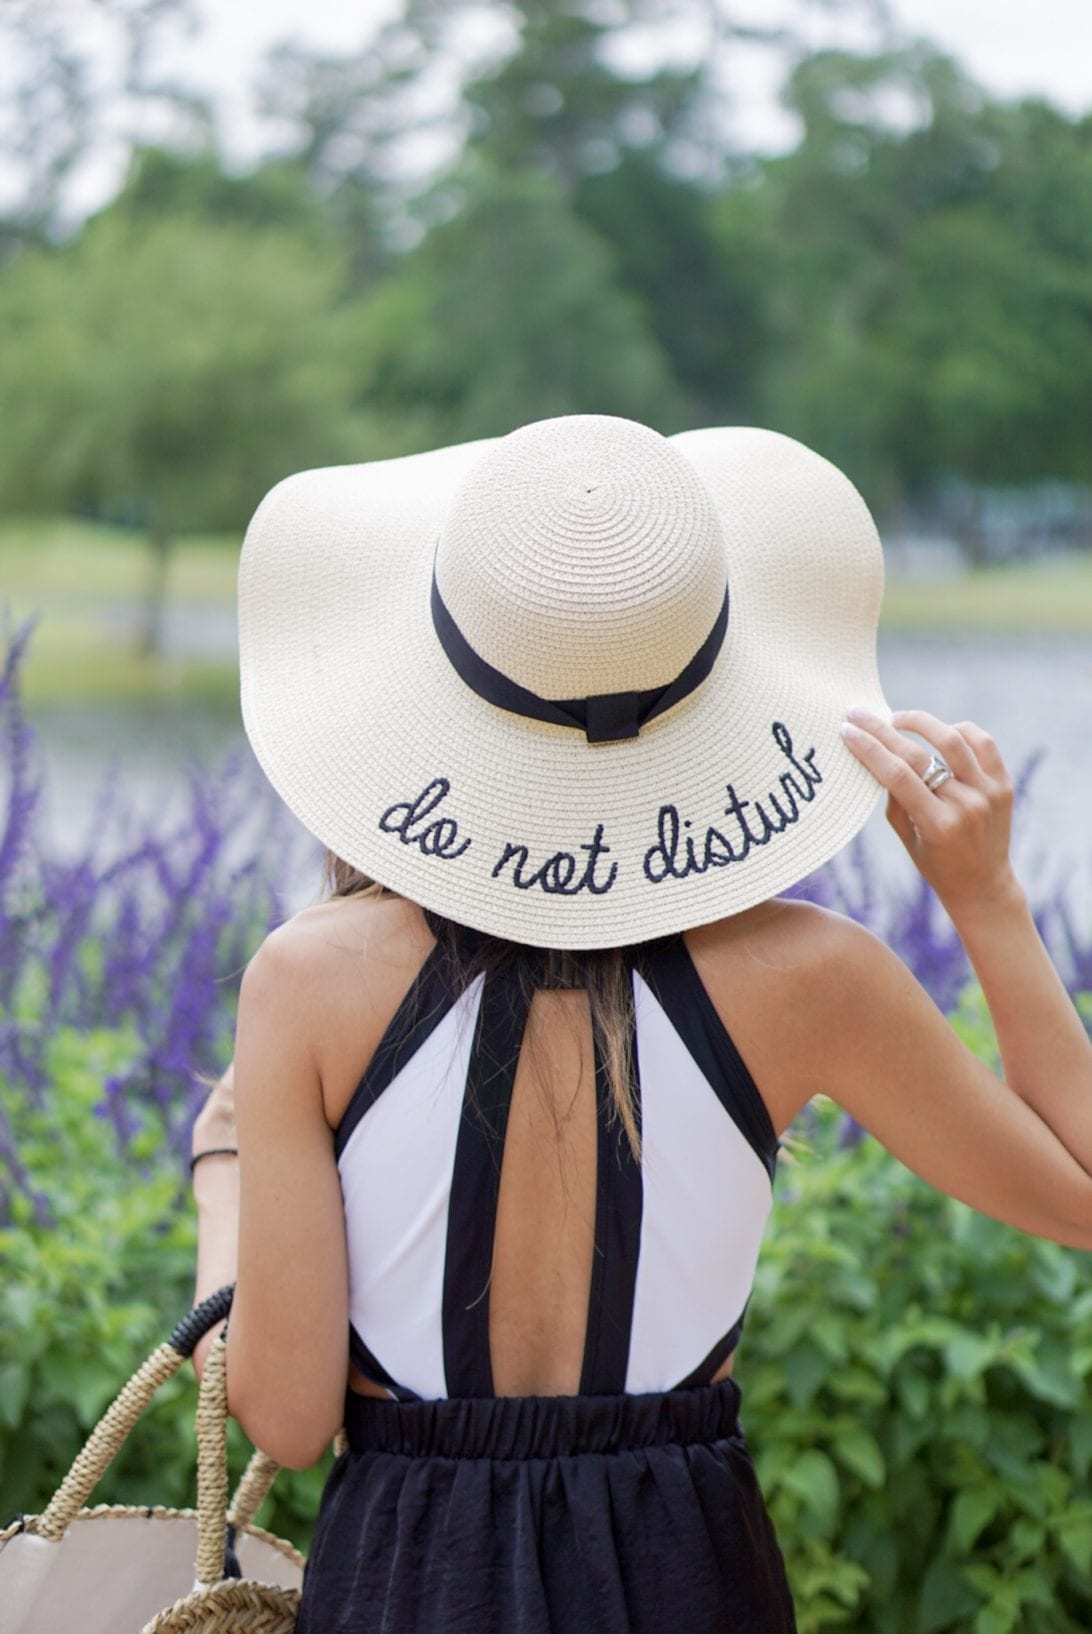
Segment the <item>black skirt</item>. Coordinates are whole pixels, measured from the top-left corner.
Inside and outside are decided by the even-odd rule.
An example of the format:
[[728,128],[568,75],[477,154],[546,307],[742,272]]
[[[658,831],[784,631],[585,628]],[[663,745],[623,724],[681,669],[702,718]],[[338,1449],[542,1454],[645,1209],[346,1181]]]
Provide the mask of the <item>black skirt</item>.
[[325,1487],[304,1578],[297,1634],[666,1634],[795,1634],[796,1625],[783,1562],[738,1419],[740,1387],[730,1377],[716,1385],[644,1395],[478,1398],[396,1403],[346,1393],[347,1449],[335,1463]]

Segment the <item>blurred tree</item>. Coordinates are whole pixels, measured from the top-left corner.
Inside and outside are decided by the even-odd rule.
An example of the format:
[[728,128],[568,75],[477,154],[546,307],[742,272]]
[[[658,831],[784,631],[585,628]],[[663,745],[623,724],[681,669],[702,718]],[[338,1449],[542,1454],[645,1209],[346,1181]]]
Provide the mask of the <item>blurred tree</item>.
[[721,240],[716,233],[715,198],[706,190],[667,175],[643,153],[628,153],[610,173],[582,178],[575,192],[575,213],[612,249],[621,286],[641,300],[651,329],[689,401],[691,415],[702,423],[746,422],[755,416],[763,366],[770,342],[766,289],[767,269],[766,244],[738,231]]
[[360,455],[350,408],[354,386],[349,309],[335,305],[343,269],[277,229],[200,224],[187,217],[142,223],[108,211],[66,249],[26,251],[7,267],[0,281],[0,411],[6,431],[0,453],[0,503],[19,509],[70,507],[145,528],[152,559],[141,646],[157,650],[170,545],[180,530],[239,528],[272,482],[299,468]]
[[999,208],[1005,212],[1026,242],[1038,242],[1052,255],[1092,265],[1092,111],[1076,121],[1042,100],[1029,99],[999,110],[999,161],[993,172],[993,195]]
[[383,246],[407,249],[434,219],[427,211],[436,194],[420,190],[457,169],[465,152],[481,152],[496,169],[542,169],[555,176],[570,198],[582,177],[601,175],[634,154],[679,180],[710,186],[722,177],[732,146],[725,115],[730,103],[724,75],[725,60],[740,40],[767,44],[788,60],[804,51],[793,21],[812,20],[816,9],[865,19],[879,38],[888,28],[886,0],[790,0],[780,23],[742,22],[722,0],[452,0],[402,0],[397,12],[358,52],[331,56],[289,41],[268,54],[262,78],[262,112],[292,134],[289,145],[319,189],[348,220],[362,223],[363,254],[356,259],[365,277],[377,264],[368,254]]
[[[692,0],[629,0],[625,4],[598,7],[554,0],[520,0],[515,8],[519,45],[496,66],[469,80],[462,93],[470,115],[469,144],[507,167],[544,169],[556,177],[566,195],[572,197],[582,177],[612,171],[627,153],[643,151],[662,163],[673,141],[682,138],[702,87],[704,65],[654,70],[639,78],[624,75],[612,67],[606,54],[622,32],[653,22],[681,24],[695,15]],[[435,30],[435,0],[408,0],[407,22]]]
[[418,131],[422,120],[411,108],[414,82],[425,70],[423,47],[398,19],[388,24],[366,48],[352,55],[317,53],[292,41],[280,44],[267,55],[258,80],[258,102],[263,116],[296,133],[288,155],[347,240],[350,278],[364,285],[390,264],[392,248],[398,248],[397,227],[403,223],[408,181],[398,161],[398,147],[407,130]]
[[328,210],[297,161],[269,159],[243,174],[226,171],[220,154],[211,146],[199,152],[181,152],[170,148],[148,146],[134,150],[125,183],[109,207],[109,213],[136,222],[185,218],[206,224],[222,224],[260,229],[275,228],[296,236],[314,248],[337,251],[337,230]]
[[484,6],[477,0],[405,0],[400,27],[420,44],[427,64],[440,56],[462,65],[463,134],[469,146],[487,150],[495,164],[550,170],[570,193],[582,177],[610,171],[629,153],[640,153],[677,178],[713,185],[722,178],[734,145],[726,116],[731,101],[725,67],[739,42],[767,45],[788,62],[804,51],[797,26],[821,11],[853,16],[871,25],[879,38],[890,26],[884,0],[790,0],[773,22],[742,16],[729,0],[508,0],[504,7]]
[[[723,64],[739,40],[761,41],[789,55],[798,46],[790,26],[744,25],[727,5],[698,0],[517,0],[486,9],[472,0],[407,0],[372,55],[353,63],[310,60],[309,98],[296,101],[296,118],[307,109],[301,140],[309,161],[336,170],[355,152],[369,175],[398,176],[397,154],[406,134],[435,136],[447,106],[435,83],[435,66],[442,62],[458,90],[457,145],[465,156],[414,208],[420,231],[441,226],[466,207],[466,180],[479,160],[492,177],[538,173],[551,178],[558,208],[566,208],[610,249],[614,281],[637,300],[695,418],[726,419],[751,416],[766,339],[764,273],[745,244],[719,242],[712,227],[710,197],[731,155]],[[884,26],[884,8],[873,0],[832,0],[826,9],[848,11]],[[306,72],[308,58],[297,51],[289,54],[296,84]],[[289,112],[282,80],[279,112]]]
[[1092,422],[1092,395],[1087,370],[1073,368],[1073,360],[1087,350],[1092,321],[1092,267],[1073,265],[1045,253],[1042,243],[1026,243],[1012,222],[985,204],[935,212],[918,223],[906,242],[904,289],[877,323],[872,337],[874,373],[892,370],[882,430],[900,459],[902,480],[918,491],[939,472],[958,473],[973,482],[1010,485],[1051,476],[1092,481],[1087,428]]
[[612,413],[644,420],[671,431],[686,419],[686,403],[640,303],[619,285],[609,249],[569,211],[556,180],[542,175],[495,172],[482,161],[462,183],[462,207],[449,223],[436,227],[365,305],[361,322],[361,388],[367,402],[398,428],[391,451],[502,434],[518,423],[570,412]]
[[764,286],[769,340],[758,397],[762,417],[818,447],[851,471],[881,507],[925,493],[943,473],[1009,483],[1051,475],[1086,481],[1092,478],[1092,452],[1078,428],[1089,423],[1092,399],[1086,371],[1072,366],[1092,323],[1092,259],[1088,258],[1092,189],[1092,129],[1029,103],[1011,109],[992,103],[948,60],[925,48],[867,58],[825,52],[797,67],[786,94],[804,122],[804,139],[791,154],[757,165],[752,183],[724,193],[716,214],[724,246],[746,245],[768,272]]
[[[746,413],[755,393],[754,375],[763,343],[762,305],[751,261],[718,245],[711,230],[709,180],[721,172],[729,138],[714,105],[724,102],[716,71],[722,44],[747,32],[703,0],[626,0],[590,6],[578,0],[521,0],[492,14],[487,44],[476,49],[463,43],[481,7],[409,0],[389,36],[391,56],[401,63],[401,96],[415,83],[419,101],[431,62],[461,62],[461,138],[467,160],[421,201],[416,215],[432,230],[469,208],[466,182],[478,163],[492,179],[540,174],[550,180],[555,212],[566,211],[608,249],[613,283],[640,303],[644,325],[677,382],[668,419],[686,402],[690,418],[730,418]],[[680,32],[689,42],[689,65],[633,72],[620,56],[640,34],[645,56],[676,52]],[[480,185],[474,222],[466,222],[465,242],[484,217]]]
[[[315,460],[376,456],[497,433],[542,415],[585,410],[626,414],[661,426],[739,420],[778,425],[845,466],[880,509],[926,494],[951,471],[979,482],[1092,478],[1092,383],[1083,362],[1092,321],[1092,120],[1073,120],[1041,103],[995,104],[928,45],[864,56],[828,51],[797,60],[784,93],[803,130],[794,152],[766,160],[733,152],[718,101],[724,56],[746,35],[726,5],[705,0],[406,0],[370,51],[336,59],[283,45],[268,60],[264,103],[288,148],[247,175],[230,175],[210,142],[140,148],[117,200],[67,250],[13,256],[0,274],[0,410],[6,413],[0,496],[17,504],[70,505],[140,520],[157,540],[160,584],[170,535],[180,526],[237,526],[275,475]],[[447,140],[441,178],[424,194],[409,149]],[[176,15],[182,0],[103,0],[120,19]],[[790,31],[757,31],[789,60],[799,47]],[[859,16],[880,10],[868,0],[843,0]],[[52,205],[39,218],[47,238],[58,218]],[[57,21],[59,0],[43,0],[42,17]]]
[[199,94],[157,77],[150,64],[163,37],[196,24],[193,0],[0,0],[0,56],[5,68],[4,98],[0,102],[0,149],[4,154],[9,201],[0,212],[0,258],[24,243],[53,239],[72,220],[71,185],[87,161],[133,145],[138,117],[146,131],[149,119],[188,138],[208,139],[212,117],[208,101]]

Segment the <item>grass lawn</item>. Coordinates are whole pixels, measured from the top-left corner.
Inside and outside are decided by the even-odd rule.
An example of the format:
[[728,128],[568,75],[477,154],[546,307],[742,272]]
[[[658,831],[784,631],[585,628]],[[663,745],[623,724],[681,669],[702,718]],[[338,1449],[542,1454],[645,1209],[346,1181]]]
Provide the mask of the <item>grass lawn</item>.
[[[5,596],[12,591],[21,602],[37,596],[53,605],[62,599],[79,605],[139,599],[146,585],[150,558],[145,536],[136,532],[68,518],[0,521],[0,582]],[[239,552],[242,534],[183,536],[178,542],[170,568],[169,595],[194,604],[225,605],[234,601]]]
[[[0,522],[0,609],[6,602],[18,621],[34,610],[42,610],[23,671],[24,695],[29,706],[74,699],[115,700],[182,695],[200,702],[230,707],[238,701],[238,670],[229,655],[149,660],[136,653],[132,634],[145,591],[151,561],[143,535],[67,518]],[[1092,633],[1092,554],[983,570],[943,583],[889,581],[884,604],[883,627],[908,633],[958,629],[988,632]],[[206,609],[222,616],[233,609],[241,534],[185,537],[178,541],[168,575],[168,599],[197,616]]]
[[238,709],[239,675],[236,663],[205,658],[144,658],[99,622],[93,614],[83,617],[49,609],[36,626],[21,672],[21,694],[28,708],[75,702],[123,703],[178,699],[227,711]]
[[[41,612],[22,671],[24,699],[31,706],[77,699],[122,701],[181,696],[226,707],[238,703],[238,670],[233,660],[203,657],[152,659],[136,652],[133,634],[150,573],[150,554],[142,534],[64,518],[0,523],[0,609],[7,602],[17,623],[34,611]],[[234,608],[240,537],[212,535],[180,538],[168,572],[168,599],[196,611]]]
[[959,629],[1001,633],[1028,632],[1069,634],[1092,633],[1092,551],[1031,562],[972,571],[960,579],[932,582],[889,581],[884,600],[883,626],[893,630],[918,631]]

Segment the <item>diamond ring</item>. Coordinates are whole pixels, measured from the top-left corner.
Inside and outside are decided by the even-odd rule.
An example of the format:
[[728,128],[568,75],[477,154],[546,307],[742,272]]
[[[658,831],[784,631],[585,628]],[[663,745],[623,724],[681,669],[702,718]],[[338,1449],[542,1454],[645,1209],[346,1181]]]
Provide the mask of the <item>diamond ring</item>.
[[923,782],[930,791],[935,793],[945,782],[954,777],[952,770],[940,756],[933,753],[922,775]]

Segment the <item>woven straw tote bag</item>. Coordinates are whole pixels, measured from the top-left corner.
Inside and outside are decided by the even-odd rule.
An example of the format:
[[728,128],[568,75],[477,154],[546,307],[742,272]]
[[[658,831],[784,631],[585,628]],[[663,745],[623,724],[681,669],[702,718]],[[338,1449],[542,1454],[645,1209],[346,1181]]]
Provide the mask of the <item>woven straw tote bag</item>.
[[[205,1361],[195,1418],[198,1509],[119,1505],[82,1507],[155,1392],[191,1356],[198,1339],[229,1311],[234,1287],[228,1285],[197,1306],[137,1370],[101,1418],[41,1515],[21,1516],[0,1533],[0,1626],[5,1634],[177,1634],[292,1634],[298,1607],[305,1558],[291,1543],[254,1524],[253,1519],[280,1466],[256,1449],[228,1506],[226,1443],[227,1405],[225,1337],[221,1333]],[[340,1431],[334,1449],[346,1445]]]

